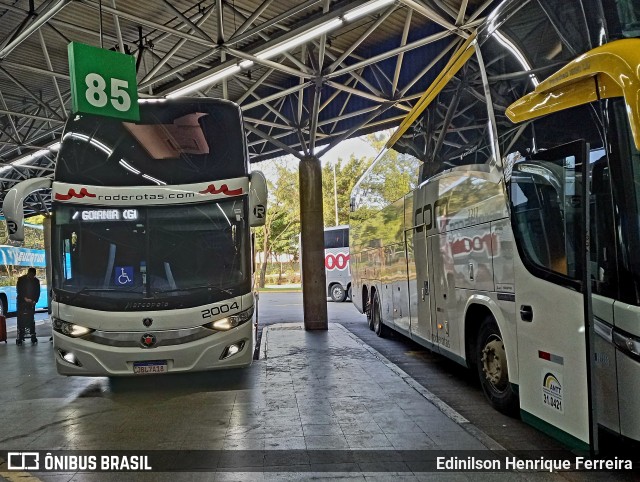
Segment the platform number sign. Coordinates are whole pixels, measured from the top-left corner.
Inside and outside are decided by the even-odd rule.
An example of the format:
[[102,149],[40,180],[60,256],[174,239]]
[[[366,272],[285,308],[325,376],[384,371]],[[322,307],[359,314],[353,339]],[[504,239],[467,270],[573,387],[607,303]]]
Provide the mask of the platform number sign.
[[133,56],[73,42],[68,45],[69,64],[73,112],[100,115],[134,121],[139,120],[139,115],[135,61]]

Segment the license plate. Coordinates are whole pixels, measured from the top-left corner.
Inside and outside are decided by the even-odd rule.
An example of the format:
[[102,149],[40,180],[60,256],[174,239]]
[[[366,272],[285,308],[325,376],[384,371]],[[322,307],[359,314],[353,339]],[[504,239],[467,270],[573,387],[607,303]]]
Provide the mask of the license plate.
[[134,374],[150,374],[167,373],[168,369],[166,360],[160,360],[158,361],[136,362],[133,364],[133,368]]

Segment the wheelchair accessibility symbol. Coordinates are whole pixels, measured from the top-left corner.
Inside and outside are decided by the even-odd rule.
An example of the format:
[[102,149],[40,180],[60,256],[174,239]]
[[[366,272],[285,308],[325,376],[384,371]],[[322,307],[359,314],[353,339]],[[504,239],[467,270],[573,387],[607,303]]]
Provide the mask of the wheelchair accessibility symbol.
[[131,266],[127,266],[123,267],[115,267],[114,279],[114,283],[118,286],[126,286],[133,285],[134,280],[133,267]]

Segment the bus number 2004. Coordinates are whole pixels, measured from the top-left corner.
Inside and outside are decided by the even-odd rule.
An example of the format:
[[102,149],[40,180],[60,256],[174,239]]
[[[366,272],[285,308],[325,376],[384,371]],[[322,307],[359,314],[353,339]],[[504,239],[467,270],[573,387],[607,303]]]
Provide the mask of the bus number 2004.
[[230,312],[232,310],[236,310],[240,308],[237,302],[233,302],[231,305],[223,304],[211,307],[202,311],[202,318],[205,319],[221,314],[225,314]]

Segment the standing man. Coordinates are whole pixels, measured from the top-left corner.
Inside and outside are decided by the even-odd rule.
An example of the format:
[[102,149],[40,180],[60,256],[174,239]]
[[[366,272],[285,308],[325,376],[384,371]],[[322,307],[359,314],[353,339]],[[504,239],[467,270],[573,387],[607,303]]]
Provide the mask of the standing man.
[[36,276],[36,268],[29,267],[27,274],[19,277],[17,283],[17,308],[18,312],[17,317],[18,333],[17,344],[22,346],[25,336],[25,330],[28,326],[31,336],[31,343],[37,343],[37,339],[35,331],[35,322],[34,317],[35,311],[35,307],[40,295],[40,283]]

